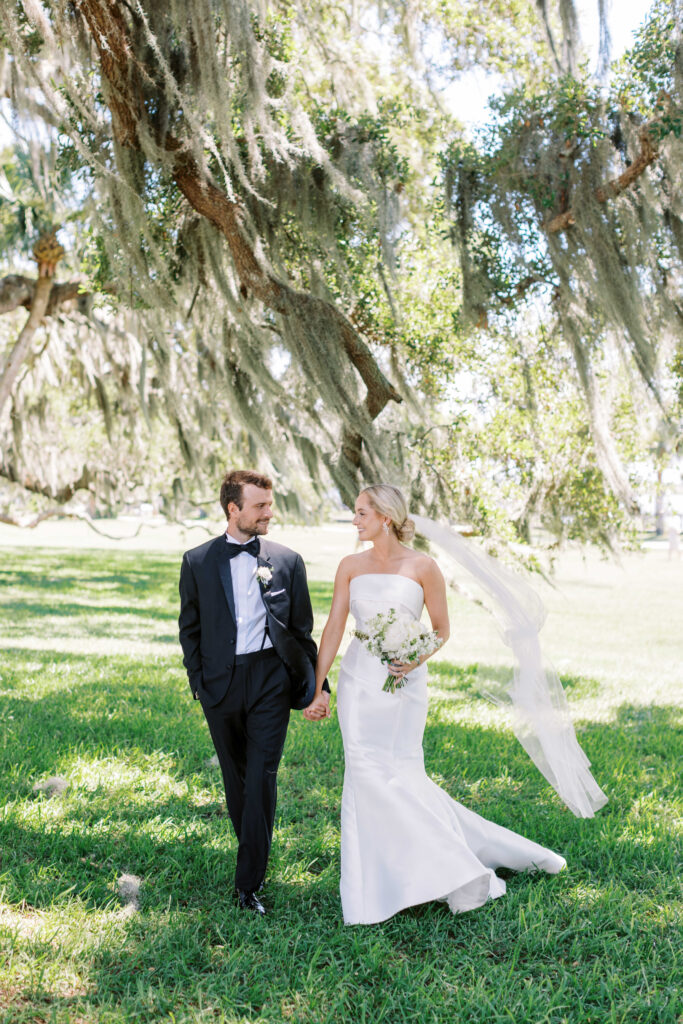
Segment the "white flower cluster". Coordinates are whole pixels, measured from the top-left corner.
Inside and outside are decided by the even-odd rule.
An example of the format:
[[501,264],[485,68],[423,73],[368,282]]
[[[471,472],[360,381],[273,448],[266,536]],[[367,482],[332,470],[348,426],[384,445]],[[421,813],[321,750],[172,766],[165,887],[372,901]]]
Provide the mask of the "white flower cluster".
[[[387,613],[379,613],[367,621],[364,630],[355,630],[354,635],[360,639],[370,654],[378,658],[385,664],[418,662],[422,656],[432,654],[442,643],[436,632],[427,628],[421,621],[406,613],[398,612],[392,607]],[[397,688],[405,685],[405,676],[396,676],[389,674],[382,689],[393,692]]]
[[256,569],[256,577],[260,585],[264,588],[268,586],[272,579],[272,571],[268,566],[262,565]]

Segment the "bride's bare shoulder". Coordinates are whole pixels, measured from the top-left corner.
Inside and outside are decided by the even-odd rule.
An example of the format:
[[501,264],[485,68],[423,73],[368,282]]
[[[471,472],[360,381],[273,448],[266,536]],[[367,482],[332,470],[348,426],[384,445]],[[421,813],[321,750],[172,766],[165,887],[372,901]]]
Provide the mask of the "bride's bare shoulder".
[[430,581],[442,576],[441,571],[436,560],[423,552],[412,551],[411,567],[416,574],[420,582]]
[[356,552],[343,557],[340,562],[337,569],[337,577],[341,579],[345,578],[349,579],[360,572],[363,564],[366,559],[364,558],[365,552]]

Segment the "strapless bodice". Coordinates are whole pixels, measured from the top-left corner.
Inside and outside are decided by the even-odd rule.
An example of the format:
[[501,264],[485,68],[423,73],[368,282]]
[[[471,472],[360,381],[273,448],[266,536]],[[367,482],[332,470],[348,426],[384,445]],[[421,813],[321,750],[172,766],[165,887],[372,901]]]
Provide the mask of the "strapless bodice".
[[421,585],[409,577],[399,574],[390,574],[370,573],[353,577],[350,583],[350,610],[356,621],[356,628],[361,629],[367,620],[381,612],[388,612],[391,608],[408,613],[419,619],[423,610],[424,596]]

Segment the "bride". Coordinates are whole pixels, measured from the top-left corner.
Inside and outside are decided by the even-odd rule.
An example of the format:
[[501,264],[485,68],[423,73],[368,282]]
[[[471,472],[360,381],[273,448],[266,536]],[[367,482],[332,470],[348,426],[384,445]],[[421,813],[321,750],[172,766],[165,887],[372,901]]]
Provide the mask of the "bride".
[[[358,639],[353,639],[342,659],[338,684],[337,709],[344,744],[345,768],[341,817],[341,899],[345,924],[369,924],[386,920],[402,909],[432,900],[446,900],[454,913],[470,910],[505,894],[505,883],[493,873],[497,867],[558,873],[567,864],[561,856],[465,808],[429,779],[424,768],[422,741],[427,712],[427,669],[424,663],[391,664],[391,674],[405,677],[405,685],[393,693],[382,690],[388,668],[370,654]],[[354,521],[360,541],[371,542],[372,548],[344,557],[337,570],[330,614],[322,635],[317,664],[315,697],[304,713],[311,721],[323,718],[329,713],[321,689],[339,648],[350,611],[360,629],[370,617],[393,608],[419,619],[424,605],[442,642],[450,636],[445,581],[433,558],[405,546],[415,533],[403,495],[395,486],[381,484],[367,487],[356,500]]]

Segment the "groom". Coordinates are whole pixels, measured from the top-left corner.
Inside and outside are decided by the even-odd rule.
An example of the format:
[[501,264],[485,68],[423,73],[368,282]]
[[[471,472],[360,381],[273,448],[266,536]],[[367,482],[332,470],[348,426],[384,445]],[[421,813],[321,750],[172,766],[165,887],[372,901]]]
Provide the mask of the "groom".
[[299,554],[281,545],[263,539],[273,514],[272,480],[249,469],[227,472],[220,489],[220,501],[227,519],[227,532],[185,553],[181,566],[179,633],[193,698],[200,699],[222,771],[229,814],[238,839],[235,885],[240,908],[262,915],[266,913],[257,892],[263,883],[272,836],[277,795],[276,775],[283,749],[291,708],[302,709],[310,703],[314,692],[317,649],[311,635],[313,616],[303,560]]

